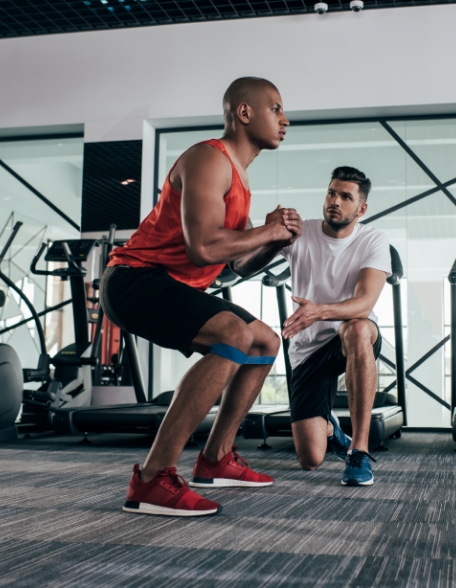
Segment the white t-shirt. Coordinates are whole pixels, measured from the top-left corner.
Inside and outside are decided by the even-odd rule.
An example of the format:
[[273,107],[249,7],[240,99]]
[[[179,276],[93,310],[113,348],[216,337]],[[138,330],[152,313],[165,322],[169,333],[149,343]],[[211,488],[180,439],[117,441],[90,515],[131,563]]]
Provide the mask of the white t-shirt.
[[[362,268],[374,268],[385,272],[387,276],[391,276],[391,260],[387,236],[370,225],[357,224],[349,237],[339,239],[326,236],[322,229],[323,221],[319,219],[303,220],[302,236],[294,243],[283,249],[282,254],[290,263],[293,295],[321,304],[342,302],[353,297],[359,273]],[[338,333],[342,321],[317,321],[296,335],[290,340],[289,354],[291,364],[294,369]],[[378,319],[372,311],[368,317],[377,323]],[[294,302],[294,311],[299,307]]]

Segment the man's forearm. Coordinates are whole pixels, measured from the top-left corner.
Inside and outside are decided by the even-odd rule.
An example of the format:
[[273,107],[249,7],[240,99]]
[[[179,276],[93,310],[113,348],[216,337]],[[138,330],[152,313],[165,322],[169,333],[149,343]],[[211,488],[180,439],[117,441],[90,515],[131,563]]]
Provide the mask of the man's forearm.
[[285,244],[281,243],[274,243],[266,245],[251,253],[235,260],[229,264],[233,271],[242,277],[248,277],[260,271],[270,263],[277,255]]
[[273,257],[283,246],[284,241],[283,238],[288,231],[282,226],[271,224],[245,231],[239,231],[222,228],[219,229],[204,243],[196,237],[193,243],[191,238],[186,238],[187,253],[191,261],[198,266],[202,266],[223,263],[231,263],[237,260],[254,254],[259,250],[270,247],[274,249]]
[[369,297],[362,296],[358,297],[354,297],[338,303],[324,304],[316,304],[318,317],[316,320],[324,321],[349,320],[359,318],[368,318],[374,303]]

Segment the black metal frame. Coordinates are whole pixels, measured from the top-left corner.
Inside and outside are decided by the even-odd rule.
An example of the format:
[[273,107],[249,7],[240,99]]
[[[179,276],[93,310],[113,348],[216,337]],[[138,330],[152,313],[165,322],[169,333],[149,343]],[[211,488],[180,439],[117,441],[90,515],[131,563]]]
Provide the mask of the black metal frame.
[[[67,300],[50,307],[46,307],[46,309],[36,314],[37,317],[45,316],[47,314],[54,311],[59,310],[65,306],[72,303],[72,299]],[[26,319],[20,321],[10,326],[0,330],[0,335],[15,329],[26,324],[31,321],[35,320],[35,316],[31,316]]]
[[451,339],[451,405],[450,409],[452,419],[455,414],[456,404],[456,259],[450,271],[448,278],[450,284],[451,316],[450,335]]
[[[293,126],[307,126],[347,124],[379,123],[435,184],[435,187],[414,196],[366,219],[362,224],[367,224],[384,217],[419,200],[438,192],[443,192],[456,207],[456,199],[447,188],[456,183],[456,177],[446,182],[441,182],[418,156],[393,129],[388,122],[456,119],[456,113],[449,114],[376,117],[333,119],[292,121]],[[456,404],[456,261],[452,271],[455,275],[455,285],[450,279],[452,291],[452,334],[451,338],[452,350],[452,400],[450,405],[415,378],[410,374],[450,340],[450,336],[446,337],[418,360],[405,372],[405,377],[429,396],[446,408],[450,409],[452,415]],[[160,148],[160,135],[167,133],[210,130],[217,131],[223,130],[223,125],[203,125],[155,129],[155,154],[153,206],[157,203],[161,189],[158,183]],[[393,286],[393,296],[398,297],[400,302],[400,290]],[[405,408],[405,385],[401,391]],[[397,382],[392,382],[386,390],[391,390]]]

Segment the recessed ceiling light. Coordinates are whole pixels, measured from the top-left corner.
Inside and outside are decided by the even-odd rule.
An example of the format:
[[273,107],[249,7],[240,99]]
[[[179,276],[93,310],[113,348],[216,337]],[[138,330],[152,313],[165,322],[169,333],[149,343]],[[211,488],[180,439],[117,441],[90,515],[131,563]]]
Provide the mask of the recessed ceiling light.
[[123,185],[128,185],[132,183],[134,183],[137,181],[134,179],[127,179],[120,182]]

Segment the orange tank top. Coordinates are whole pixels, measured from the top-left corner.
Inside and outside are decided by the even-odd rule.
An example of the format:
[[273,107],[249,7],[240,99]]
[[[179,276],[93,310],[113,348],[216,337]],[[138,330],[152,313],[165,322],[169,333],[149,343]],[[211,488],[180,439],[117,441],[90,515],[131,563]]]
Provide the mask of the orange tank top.
[[[207,289],[226,265],[221,264],[198,267],[191,262],[186,253],[181,216],[181,195],[172,188],[170,181],[170,175],[177,161],[166,178],[159,202],[142,222],[137,230],[123,247],[118,247],[111,252],[108,266],[127,265],[134,267],[152,267],[163,266],[171,277],[192,287],[203,290]],[[225,198],[226,210],[224,228],[241,231],[245,230],[249,214],[251,193],[244,186],[238,173],[224,145],[220,140],[213,139],[202,142],[220,150],[230,161],[232,169],[232,182],[231,187]]]

